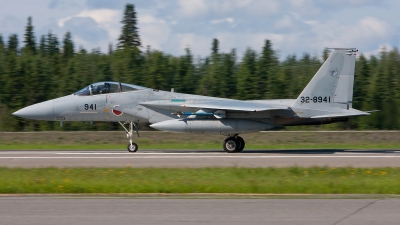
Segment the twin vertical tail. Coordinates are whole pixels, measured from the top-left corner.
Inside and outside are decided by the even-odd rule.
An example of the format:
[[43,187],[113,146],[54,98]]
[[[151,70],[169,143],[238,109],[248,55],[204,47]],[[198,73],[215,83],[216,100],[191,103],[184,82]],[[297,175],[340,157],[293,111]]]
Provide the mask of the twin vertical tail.
[[335,115],[349,114],[366,115],[363,112],[352,109],[353,90],[354,80],[355,62],[357,50],[354,48],[334,48],[333,51],[296,100],[291,107],[295,111],[301,112],[299,116],[315,118],[320,117],[336,117]]

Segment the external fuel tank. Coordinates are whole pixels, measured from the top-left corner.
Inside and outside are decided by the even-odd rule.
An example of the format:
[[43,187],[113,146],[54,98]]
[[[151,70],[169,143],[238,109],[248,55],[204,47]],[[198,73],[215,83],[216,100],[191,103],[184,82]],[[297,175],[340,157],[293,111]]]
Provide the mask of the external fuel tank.
[[238,134],[256,132],[271,129],[273,126],[269,124],[256,121],[247,120],[227,119],[176,119],[174,120],[169,120],[157,123],[150,125],[152,127],[159,130],[174,132],[194,133],[209,134]]

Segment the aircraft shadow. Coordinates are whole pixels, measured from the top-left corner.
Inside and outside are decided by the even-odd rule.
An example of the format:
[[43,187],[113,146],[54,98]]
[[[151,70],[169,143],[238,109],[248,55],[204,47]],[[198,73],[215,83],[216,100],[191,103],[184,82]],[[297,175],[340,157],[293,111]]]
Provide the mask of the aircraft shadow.
[[[296,149],[274,150],[246,150],[246,149],[242,151],[244,152],[236,153],[232,153],[235,154],[252,154],[256,153],[271,154],[295,154],[304,155],[311,154],[309,155],[322,154],[327,154],[344,153],[361,154],[370,153],[393,154],[399,154],[400,152],[399,150],[363,150],[341,149]],[[224,153],[224,151],[222,150],[163,150],[159,152],[168,153]]]
[[290,149],[286,150],[249,150],[241,152],[243,153],[255,153],[276,154],[325,154],[346,153],[359,154],[372,153],[378,153],[387,154],[394,153],[399,154],[399,151],[393,150],[362,150],[342,149]]

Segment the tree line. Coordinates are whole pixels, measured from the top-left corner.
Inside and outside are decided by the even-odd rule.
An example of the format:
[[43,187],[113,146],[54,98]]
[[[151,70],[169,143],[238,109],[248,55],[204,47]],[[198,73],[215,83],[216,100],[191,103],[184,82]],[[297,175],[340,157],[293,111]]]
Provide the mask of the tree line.
[[[102,53],[99,49],[87,50],[81,46],[77,52],[70,32],[66,33],[61,40],[51,32],[41,36],[37,42],[35,35],[32,18],[28,18],[22,43],[16,33],[6,38],[0,35],[0,131],[76,130],[113,130],[119,128],[113,123],[95,123],[92,127],[87,123],[65,123],[61,128],[57,123],[26,120],[12,116],[11,113],[26,106],[65,95],[71,94],[92,83],[100,81],[116,81],[134,84],[167,91],[172,88],[179,92],[245,100],[255,99],[296,98],[329,55],[329,49],[323,49],[322,59],[306,53],[299,57],[291,55],[280,61],[271,41],[266,39],[261,51],[248,48],[239,61],[235,48],[226,53],[219,51],[219,39],[212,39],[209,56],[195,57],[189,48],[185,48],[185,54],[177,57],[147,46],[142,48],[134,5],[127,3],[123,16],[121,33],[117,46],[110,45],[107,53]],[[362,54],[357,58],[354,90],[353,107],[362,110],[380,110],[371,116],[352,119],[346,123],[327,125],[322,129],[400,129],[399,105],[400,101],[400,54],[397,48],[390,50],[383,48],[379,54],[366,57]]]

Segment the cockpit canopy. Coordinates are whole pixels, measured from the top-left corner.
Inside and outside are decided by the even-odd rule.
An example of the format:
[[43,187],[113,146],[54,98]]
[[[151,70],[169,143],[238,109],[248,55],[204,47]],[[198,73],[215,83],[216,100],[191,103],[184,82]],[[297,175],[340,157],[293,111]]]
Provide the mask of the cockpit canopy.
[[93,84],[92,84],[80,90],[73,94],[80,96],[85,96],[103,94],[134,91],[146,89],[143,87],[135,85],[128,84],[116,82],[98,82]]

